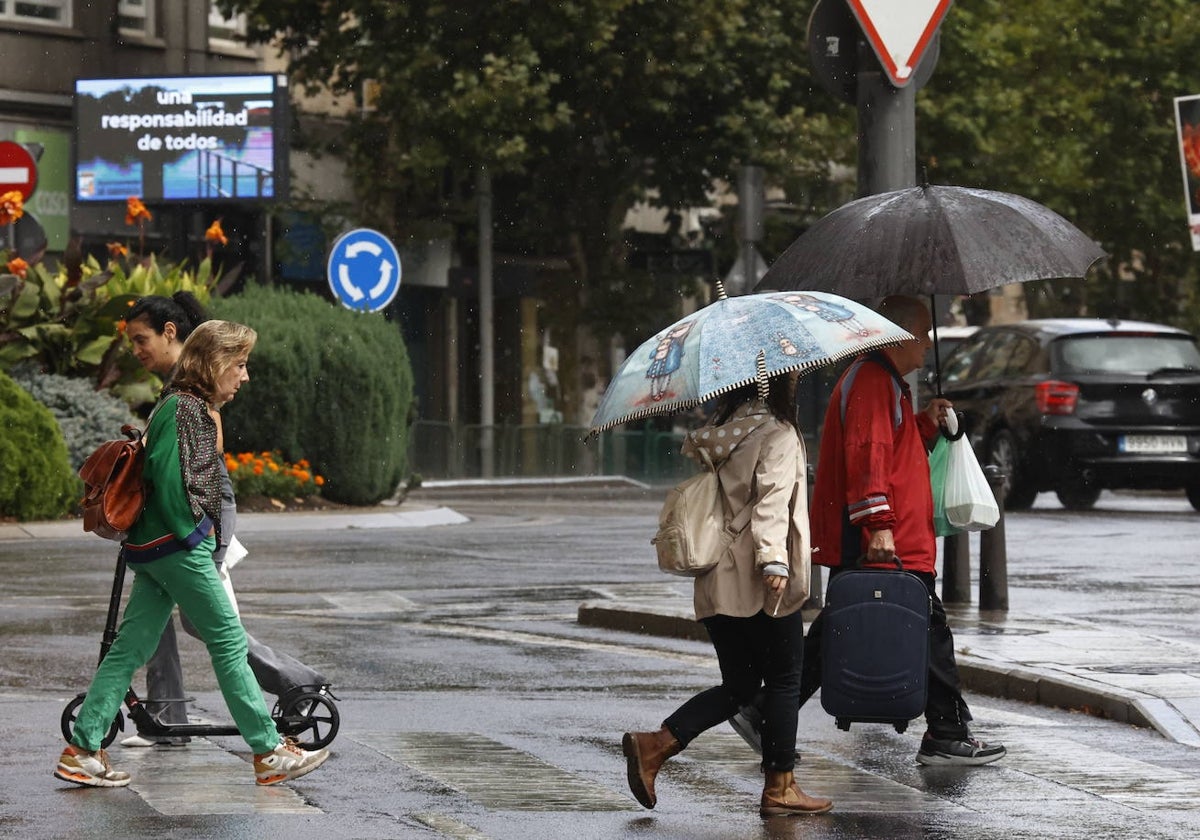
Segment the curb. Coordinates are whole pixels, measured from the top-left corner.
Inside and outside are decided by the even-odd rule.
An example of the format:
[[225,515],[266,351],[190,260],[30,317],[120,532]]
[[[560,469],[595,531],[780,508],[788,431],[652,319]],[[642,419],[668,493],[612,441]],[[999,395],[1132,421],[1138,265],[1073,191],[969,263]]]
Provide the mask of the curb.
[[408,491],[407,499],[416,501],[446,499],[458,500],[476,498],[481,496],[492,497],[499,491],[507,493],[544,494],[570,490],[574,498],[586,498],[590,495],[605,497],[614,497],[634,492],[640,494],[653,490],[652,486],[622,475],[605,476],[506,478],[484,479],[455,479],[426,481]]
[[[957,666],[963,687],[977,693],[1085,713],[1123,723],[1156,730],[1169,741],[1200,747],[1200,733],[1168,700],[1139,692],[1126,690],[1053,671],[1012,663],[998,662],[956,651]],[[647,609],[641,606],[603,601],[590,601],[579,605],[577,621],[580,625],[657,636],[708,642],[705,627],[694,619],[690,610],[665,608]],[[810,622],[816,611],[806,612],[805,619]]]
[[[264,513],[239,513],[237,529],[240,534],[387,528],[413,528],[461,524],[469,522],[469,518],[446,506],[415,504],[404,510],[383,506],[348,512],[340,510]],[[82,519],[6,524],[0,525],[0,542],[34,539],[60,539],[99,540],[96,536],[82,531]]]

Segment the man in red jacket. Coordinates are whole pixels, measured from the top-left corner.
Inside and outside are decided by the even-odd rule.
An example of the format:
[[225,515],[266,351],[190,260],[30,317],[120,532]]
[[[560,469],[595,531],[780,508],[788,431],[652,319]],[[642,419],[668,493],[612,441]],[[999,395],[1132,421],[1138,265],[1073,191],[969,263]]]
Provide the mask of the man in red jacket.
[[[935,588],[936,539],[933,522],[933,504],[926,444],[934,442],[939,422],[952,406],[946,399],[936,399],[915,415],[909,390],[902,377],[921,367],[930,341],[931,315],[921,299],[894,295],[883,301],[878,312],[915,335],[917,339],[857,358],[839,380],[829,401],[822,433],[810,514],[814,563],[830,567],[831,578],[845,564],[894,567],[893,557],[901,557],[905,570],[916,574],[927,586],[931,600],[927,729],[917,756],[918,763],[933,765],[982,765],[1004,757],[1006,748],[972,739],[968,726],[971,716],[962,695],[950,627]],[[821,678],[820,641],[822,622],[819,615],[806,635],[800,700],[801,705],[818,690]],[[729,722],[753,746],[755,710],[749,707]]]
[[[902,377],[920,368],[930,344],[931,315],[922,300],[896,296],[885,299],[878,312],[917,336],[915,340],[860,357],[846,370],[834,390],[825,416],[811,510],[814,562],[831,568],[831,576],[843,565],[862,557],[865,566],[891,566],[896,556],[925,583],[931,596],[930,661],[925,734],[916,760],[923,764],[980,765],[1002,758],[1006,748],[972,739],[967,726],[972,717],[962,696],[951,631],[935,587],[936,541],[927,448],[933,443],[950,404],[946,399],[935,399],[919,413],[914,414],[911,395]],[[801,692],[801,704],[820,687],[819,617],[810,629],[805,650],[805,677]]]

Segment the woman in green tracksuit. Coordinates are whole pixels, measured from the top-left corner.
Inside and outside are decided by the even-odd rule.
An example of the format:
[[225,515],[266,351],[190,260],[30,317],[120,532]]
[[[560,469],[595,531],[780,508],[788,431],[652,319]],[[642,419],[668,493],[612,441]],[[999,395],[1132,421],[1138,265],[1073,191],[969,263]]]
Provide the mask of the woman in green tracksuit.
[[250,327],[223,321],[208,321],[198,326],[184,344],[175,375],[151,417],[146,433],[145,482],[149,493],[145,509],[131,530],[122,550],[135,576],[117,638],[97,669],[77,717],[70,744],[61,755],[53,775],[62,780],[86,786],[115,787],[129,784],[129,774],[113,770],[100,744],[120,705],[134,673],[153,653],[176,603],[187,614],[204,638],[223,697],[243,738],[255,753],[256,783],[267,785],[302,776],[319,766],[328,756],[327,750],[305,751],[279,735],[246,658],[246,634],[219,579],[211,557],[221,529],[221,464],[217,412],[249,378],[246,363],[257,336]]

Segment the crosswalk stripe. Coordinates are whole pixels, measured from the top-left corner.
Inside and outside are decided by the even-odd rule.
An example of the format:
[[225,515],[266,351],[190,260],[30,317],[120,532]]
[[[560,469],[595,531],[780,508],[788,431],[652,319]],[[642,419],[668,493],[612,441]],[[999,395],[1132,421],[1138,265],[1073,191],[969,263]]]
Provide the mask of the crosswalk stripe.
[[596,783],[567,772],[529,754],[474,733],[418,732],[376,734],[368,741],[359,742],[465,795],[484,807],[500,810],[527,811],[611,811],[638,810],[636,803]]
[[117,768],[129,772],[132,778],[129,787],[148,805],[165,816],[233,814],[323,814],[286,785],[262,786],[255,785],[253,765],[203,738],[193,737],[187,747],[125,748],[111,755]]

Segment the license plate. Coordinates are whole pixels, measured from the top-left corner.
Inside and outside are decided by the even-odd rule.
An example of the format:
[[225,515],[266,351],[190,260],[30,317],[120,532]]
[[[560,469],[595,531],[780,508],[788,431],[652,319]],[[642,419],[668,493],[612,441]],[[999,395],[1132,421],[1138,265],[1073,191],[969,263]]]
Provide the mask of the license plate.
[[1188,452],[1187,437],[1183,435],[1125,435],[1120,437],[1120,451],[1132,453],[1184,453]]

